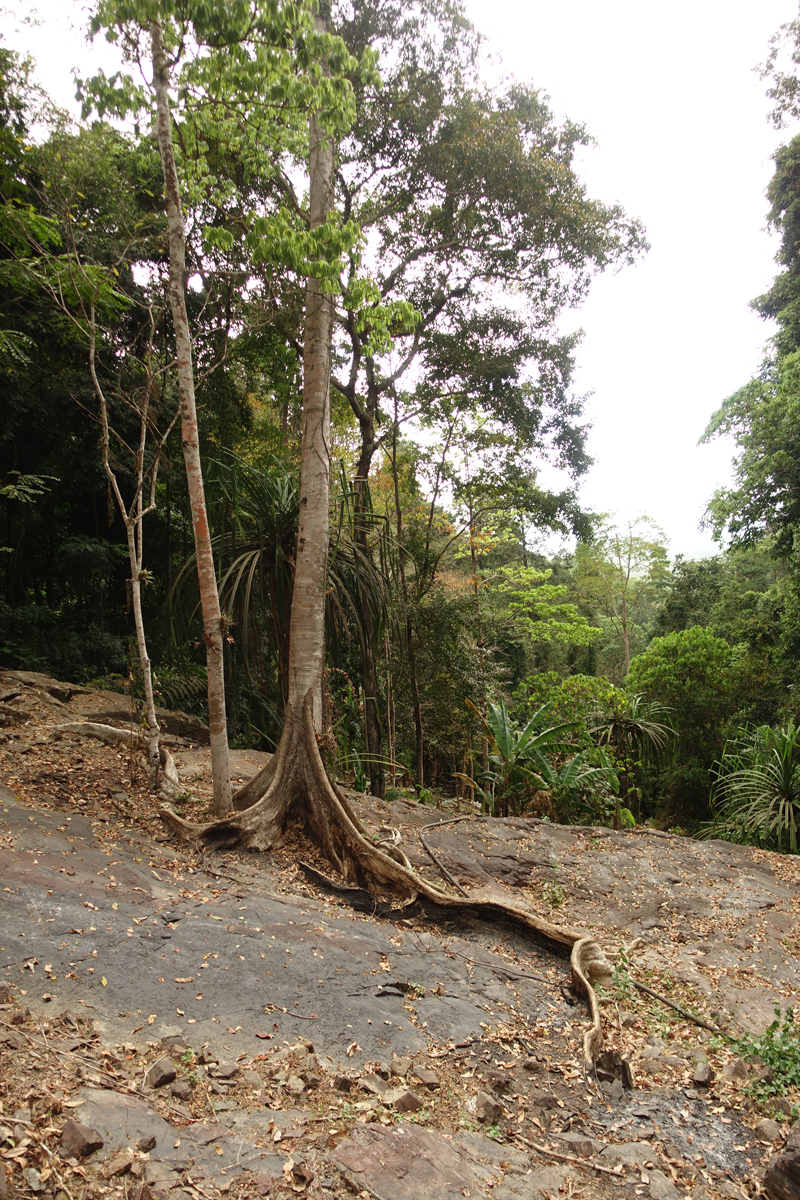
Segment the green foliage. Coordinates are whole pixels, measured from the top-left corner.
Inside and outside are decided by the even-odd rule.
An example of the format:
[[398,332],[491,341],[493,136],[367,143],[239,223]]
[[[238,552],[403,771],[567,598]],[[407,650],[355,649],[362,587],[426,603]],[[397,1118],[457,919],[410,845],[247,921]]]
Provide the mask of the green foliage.
[[800,821],[800,730],[791,719],[785,726],[775,730],[765,726],[749,731],[728,742],[717,766],[717,777],[711,796],[713,819],[703,832],[706,837],[714,836],[793,853],[798,853],[798,825]]
[[615,682],[621,682],[629,670],[631,657],[646,646],[656,600],[670,574],[663,531],[647,517],[638,517],[622,529],[614,526],[606,517],[598,526],[591,542],[579,543],[576,553],[575,593],[581,603],[603,627],[601,657],[603,672]]
[[[532,715],[522,730],[518,730],[510,719],[504,702],[487,706],[487,714],[481,721],[490,743],[489,767],[477,775],[477,780],[465,779],[468,784],[477,789],[489,811],[519,814],[532,791],[541,790],[550,792],[558,804],[578,802],[597,787],[617,789],[618,784],[616,774],[602,751],[581,750],[564,760],[570,749],[570,739],[578,726],[575,722],[547,726],[551,714],[549,705],[544,705]],[[553,758],[562,760],[554,765]]]
[[540,571],[532,567],[509,567],[500,569],[490,586],[502,602],[506,618],[530,644],[554,641],[587,646],[593,642],[600,631],[591,625],[575,604],[567,600],[568,587],[548,583],[552,571]]
[[640,694],[644,694],[673,710],[678,731],[683,732],[685,726],[704,727],[717,724],[717,718],[730,690],[729,671],[731,650],[727,643],[699,625],[689,629],[653,639],[646,651],[633,660],[626,684]]
[[631,974],[631,963],[626,949],[623,945],[619,951],[612,972],[612,985],[619,1000],[626,1003],[634,1003],[637,998],[637,992]]
[[728,644],[702,626],[695,627],[653,639],[646,651],[633,659],[627,682],[628,689],[670,710],[670,718],[676,734],[673,754],[660,779],[662,803],[672,812],[684,812],[691,820],[706,816],[712,763],[721,753],[724,740],[724,725],[736,703],[734,657]]
[[546,883],[542,889],[542,896],[546,903],[554,908],[558,908],[564,903],[567,893],[563,886],[557,883]]
[[733,1049],[744,1058],[760,1057],[765,1065],[771,1068],[773,1078],[769,1081],[758,1079],[748,1084],[747,1090],[758,1099],[763,1100],[772,1096],[785,1094],[789,1088],[800,1086],[800,1033],[795,1022],[793,1008],[788,1007],[782,1018],[780,1006],[774,1007],[775,1019],[762,1035],[747,1035],[741,1038],[730,1038],[729,1043]]

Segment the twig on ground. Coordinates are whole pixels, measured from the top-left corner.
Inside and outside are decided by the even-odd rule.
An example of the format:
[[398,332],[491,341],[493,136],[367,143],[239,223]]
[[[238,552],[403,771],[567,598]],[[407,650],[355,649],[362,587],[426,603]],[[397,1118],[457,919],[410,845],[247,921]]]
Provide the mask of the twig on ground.
[[606,1167],[588,1160],[554,1151],[531,1141],[519,1134],[515,1134],[516,1139],[532,1149],[561,1161],[568,1162],[619,1178],[624,1176],[624,1170],[621,1166],[617,1168]]
[[425,851],[447,881],[464,897],[468,897],[469,893],[461,886],[432,850],[426,841],[423,831],[473,819],[471,815],[447,819],[426,824],[418,829],[418,835]]
[[636,988],[662,1003],[705,1030],[725,1036],[724,1030],[706,1021],[647,986],[635,980],[631,980]]

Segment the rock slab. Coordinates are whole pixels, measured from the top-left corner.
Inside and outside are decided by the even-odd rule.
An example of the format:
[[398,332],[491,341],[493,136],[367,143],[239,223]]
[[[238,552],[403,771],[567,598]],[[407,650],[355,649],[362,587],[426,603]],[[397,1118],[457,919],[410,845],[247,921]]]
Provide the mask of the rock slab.
[[800,1120],[793,1125],[783,1149],[770,1158],[763,1180],[764,1189],[771,1200],[800,1200]]

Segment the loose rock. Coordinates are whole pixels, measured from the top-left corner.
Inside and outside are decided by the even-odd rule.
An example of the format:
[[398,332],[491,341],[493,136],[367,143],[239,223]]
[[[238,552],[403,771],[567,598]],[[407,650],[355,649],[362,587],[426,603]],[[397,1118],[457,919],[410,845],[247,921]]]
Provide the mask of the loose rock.
[[438,1088],[440,1084],[439,1079],[435,1072],[423,1066],[416,1066],[413,1070],[413,1074],[416,1079],[426,1087],[431,1090]]
[[649,1189],[651,1200],[680,1200],[681,1194],[667,1175],[659,1170],[649,1170]]
[[711,1084],[715,1076],[713,1068],[706,1062],[699,1062],[697,1065],[693,1074],[693,1083],[697,1086],[707,1087]]
[[402,1113],[419,1111],[423,1107],[424,1103],[422,1099],[414,1092],[410,1089],[406,1088],[402,1088],[392,1092],[392,1104],[396,1111]]
[[39,1171],[31,1167],[27,1167],[23,1172],[23,1177],[28,1188],[35,1193],[39,1193],[45,1191],[45,1185],[42,1181]]
[[772,1143],[781,1136],[781,1129],[777,1122],[769,1118],[765,1118],[757,1122],[755,1129],[755,1133],[759,1141]]
[[478,1120],[489,1125],[497,1125],[503,1114],[503,1110],[500,1104],[495,1101],[491,1096],[486,1093],[479,1093],[476,1099],[476,1115]]
[[157,1060],[146,1072],[144,1081],[146,1085],[154,1088],[158,1088],[174,1082],[177,1077],[177,1069],[174,1063],[168,1057],[164,1057]]
[[763,1181],[764,1189],[771,1200],[797,1200],[800,1196],[800,1122],[795,1122],[790,1132],[785,1147],[771,1158],[767,1166]]
[[217,1079],[222,1080],[229,1081],[235,1078],[239,1073],[240,1067],[235,1063],[220,1063],[209,1067],[209,1075]]
[[722,1073],[724,1077],[729,1078],[737,1082],[746,1082],[749,1077],[748,1068],[742,1058],[737,1058],[728,1063],[723,1069]]
[[123,1175],[130,1171],[132,1159],[129,1153],[122,1153],[111,1159],[103,1168],[103,1175],[108,1179]]
[[68,1120],[63,1126],[61,1138],[61,1157],[66,1158],[74,1157],[84,1158],[103,1147],[104,1139],[97,1130],[72,1120]]

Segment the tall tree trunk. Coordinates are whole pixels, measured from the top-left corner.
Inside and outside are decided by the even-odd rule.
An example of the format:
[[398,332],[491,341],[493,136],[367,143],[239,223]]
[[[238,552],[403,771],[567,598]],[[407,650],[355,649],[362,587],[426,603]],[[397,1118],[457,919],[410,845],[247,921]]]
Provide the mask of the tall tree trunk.
[[[383,763],[383,729],[381,719],[375,629],[366,588],[362,586],[360,590],[361,612],[364,630],[361,642],[361,661],[368,768],[371,794],[379,798],[383,797],[385,789],[385,775]],[[356,471],[355,482],[356,497],[354,538],[357,545],[365,556],[370,553],[366,517],[368,480],[371,463],[375,450],[375,426],[372,412],[377,403],[377,399],[372,403],[368,402],[361,423],[361,451]]]
[[[324,292],[318,280],[310,276],[307,286],[303,362],[303,421],[300,486],[300,516],[290,629],[289,669],[289,705],[299,714],[309,690],[313,697],[313,725],[316,733],[322,733],[322,678],[324,658],[324,607],[329,539],[330,459],[330,359],[334,308],[332,296]],[[334,150],[332,138],[323,131],[314,112],[309,119],[310,223],[312,231],[324,224],[333,204]],[[326,29],[324,18],[317,17],[318,29]]]
[[213,812],[223,817],[231,808],[230,778],[225,698],[223,644],[224,624],[220,607],[203,484],[195,396],[191,342],[185,296],[185,231],[173,145],[169,96],[169,68],[164,48],[161,26],[155,20],[150,27],[153,68],[153,82],[157,107],[157,141],[163,170],[169,243],[169,296],[175,335],[181,415],[182,441],[192,519],[207,660],[209,721],[213,788]]

